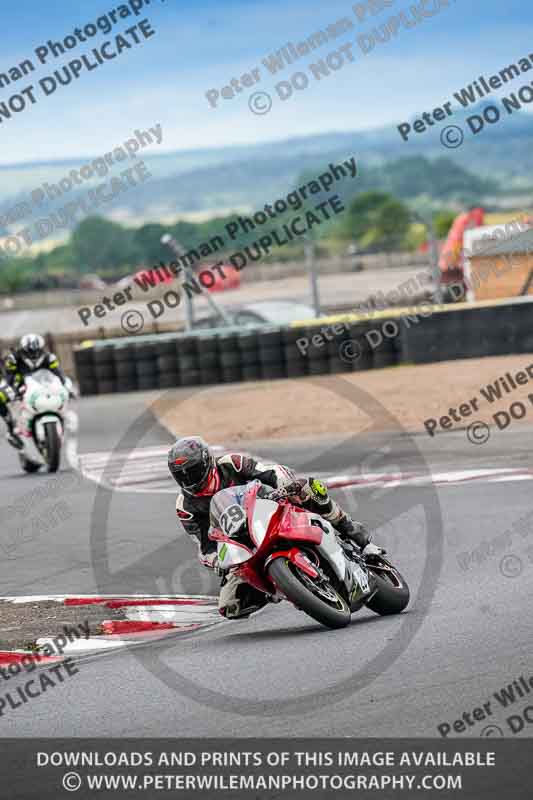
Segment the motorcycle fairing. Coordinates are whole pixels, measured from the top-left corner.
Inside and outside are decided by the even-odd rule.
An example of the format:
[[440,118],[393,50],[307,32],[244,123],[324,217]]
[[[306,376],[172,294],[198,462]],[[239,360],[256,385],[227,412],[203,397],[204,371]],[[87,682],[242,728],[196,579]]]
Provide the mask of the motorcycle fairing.
[[[265,567],[276,558],[287,558],[312,578],[317,578],[318,572],[302,550],[292,545],[299,543],[312,545],[325,561],[329,563],[336,576],[346,587],[349,597],[355,602],[369,593],[368,577],[361,566],[347,558],[338,541],[336,531],[326,519],[284,501],[279,502],[257,496],[262,484],[257,480],[247,484],[242,502],[246,513],[248,533],[256,551],[225,535],[220,528],[211,528],[210,537],[218,542],[218,553],[222,568],[236,567],[237,574],[244,580],[262,591],[270,592],[269,582],[262,577]],[[284,539],[289,543],[289,547],[284,543]],[[280,547],[276,549],[277,540]]]
[[279,504],[272,500],[259,498],[256,496],[255,503],[251,513],[252,523],[249,527],[249,534],[256,547],[259,548],[263,542],[267,534],[272,518],[278,512]]
[[229,569],[242,563],[249,560],[253,556],[253,552],[245,545],[227,536],[219,529],[214,528],[210,529],[209,537],[218,542],[218,557],[220,564],[223,569]]

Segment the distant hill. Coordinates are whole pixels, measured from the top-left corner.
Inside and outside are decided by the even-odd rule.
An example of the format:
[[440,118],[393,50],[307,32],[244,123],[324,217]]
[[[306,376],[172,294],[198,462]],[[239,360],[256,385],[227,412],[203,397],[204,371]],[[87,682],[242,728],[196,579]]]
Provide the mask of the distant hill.
[[[466,136],[463,146],[456,150],[447,150],[440,143],[441,124],[427,134],[416,135],[408,142],[403,142],[395,126],[351,133],[328,133],[261,144],[158,154],[150,148],[141,156],[153,176],[149,182],[124,194],[101,211],[124,219],[151,220],[187,213],[258,207],[289,191],[302,175],[315,173],[330,161],[336,162],[352,155],[356,157],[360,171],[357,181],[350,186],[350,190],[382,189],[414,202],[473,204],[485,202],[494,207],[510,205],[505,201],[526,194],[533,195],[533,115],[522,113],[504,117],[498,125],[488,125],[475,139],[465,125],[466,117],[481,111],[480,107],[456,113],[449,123],[465,126]],[[92,159],[84,158],[0,167],[0,216],[44,181],[54,183]],[[77,195],[70,191],[58,202],[45,201],[39,208],[39,217],[44,217]],[[25,221],[10,228],[21,229]],[[112,174],[118,174],[120,165],[116,165]],[[86,181],[83,192],[92,186]],[[125,168],[132,162],[123,162]]]

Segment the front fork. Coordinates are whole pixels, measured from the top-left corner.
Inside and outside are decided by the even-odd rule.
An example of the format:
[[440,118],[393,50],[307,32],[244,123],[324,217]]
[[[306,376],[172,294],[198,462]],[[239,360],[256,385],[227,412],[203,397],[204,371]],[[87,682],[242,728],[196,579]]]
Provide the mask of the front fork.
[[343,551],[347,562],[347,573],[345,581],[352,613],[360,609],[373,595],[377,588],[372,573],[368,568],[364,560],[360,555],[361,551],[359,547],[351,540],[345,540],[340,537],[336,538]]
[[[359,610],[375,591],[375,582],[358,555],[355,551],[355,547],[350,544],[343,545],[342,539],[339,543],[342,547],[346,560],[346,570],[343,582],[346,590],[346,598],[352,612]],[[323,572],[318,564],[314,564],[301,549],[295,547],[285,551],[279,551],[272,554],[265,563],[265,569],[274,558],[283,557],[290,561],[309,577],[314,580],[322,579],[331,584],[331,578]]]

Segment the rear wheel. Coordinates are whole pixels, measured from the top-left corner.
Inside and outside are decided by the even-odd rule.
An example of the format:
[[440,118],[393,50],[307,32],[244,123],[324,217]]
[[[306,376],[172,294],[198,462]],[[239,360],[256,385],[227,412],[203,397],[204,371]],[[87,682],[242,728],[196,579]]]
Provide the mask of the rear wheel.
[[382,563],[382,568],[368,564],[367,567],[372,574],[373,579],[377,585],[377,591],[366,603],[367,607],[379,615],[388,615],[401,613],[407,607],[410,597],[410,590],[405,580],[399,571],[389,563],[383,560]]
[[44,455],[47,465],[48,472],[52,473],[57,471],[59,467],[60,459],[61,441],[57,429],[57,425],[52,422],[44,424],[45,440],[45,450]]
[[335,629],[345,627],[350,623],[351,615],[350,607],[346,601],[330,582],[323,582],[317,583],[286,558],[280,557],[271,562],[268,568],[268,574],[272,580],[292,603],[324,626]]

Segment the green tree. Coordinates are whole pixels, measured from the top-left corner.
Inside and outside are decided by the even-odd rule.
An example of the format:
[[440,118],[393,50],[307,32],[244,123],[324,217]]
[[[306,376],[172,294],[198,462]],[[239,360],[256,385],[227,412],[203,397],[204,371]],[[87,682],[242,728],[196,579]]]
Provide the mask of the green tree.
[[436,235],[438,239],[444,239],[446,238],[453,223],[458,213],[450,210],[442,210],[435,215],[434,220],[434,224]]
[[88,217],[77,226],[72,235],[70,242],[75,260],[74,267],[81,274],[92,272],[103,273],[136,263],[139,255],[135,248],[134,232],[106,219],[99,217]]
[[360,194],[355,197],[349,205],[344,219],[341,225],[345,238],[360,240],[367,232],[372,225],[375,215],[390,196],[384,192],[376,191],[369,191]]
[[146,265],[156,264],[162,261],[164,262],[169,260],[169,251],[167,247],[161,244],[161,238],[168,229],[162,225],[155,223],[148,223],[135,230],[133,240],[135,248]]
[[13,257],[0,264],[0,291],[8,293],[14,293],[24,290],[31,282],[34,272],[34,264],[33,259],[26,257]]
[[343,238],[355,240],[364,248],[379,248],[390,249],[403,246],[405,238],[410,228],[410,212],[407,206],[389,194],[376,191],[370,191],[358,195],[349,205],[345,218],[341,224],[341,229]]
[[54,274],[76,274],[76,256],[70,244],[65,244],[55,248],[48,253],[41,253],[36,256],[35,261],[36,269],[45,273]]

